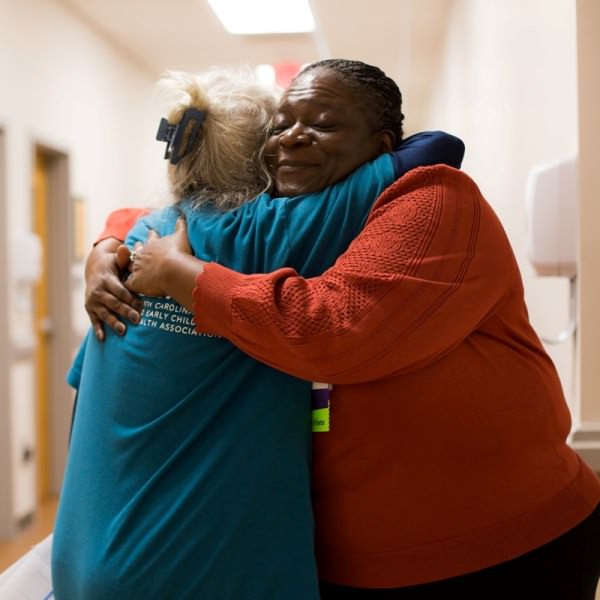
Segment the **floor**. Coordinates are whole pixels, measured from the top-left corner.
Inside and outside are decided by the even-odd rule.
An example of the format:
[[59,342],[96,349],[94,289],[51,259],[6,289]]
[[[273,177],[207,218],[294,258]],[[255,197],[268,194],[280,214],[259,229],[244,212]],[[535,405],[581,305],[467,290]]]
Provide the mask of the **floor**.
[[56,512],[57,500],[53,498],[42,503],[39,511],[33,522],[29,525],[11,541],[4,541],[0,540],[0,573],[2,572],[30,549],[34,545],[43,539],[52,531]]

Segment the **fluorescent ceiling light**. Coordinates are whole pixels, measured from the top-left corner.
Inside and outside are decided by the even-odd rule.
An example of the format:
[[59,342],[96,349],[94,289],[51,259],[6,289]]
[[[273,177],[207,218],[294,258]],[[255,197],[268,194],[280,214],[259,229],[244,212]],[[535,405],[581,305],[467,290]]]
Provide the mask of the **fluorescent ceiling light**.
[[208,0],[209,4],[227,31],[233,34],[283,34],[313,32],[315,28],[314,18],[308,0]]

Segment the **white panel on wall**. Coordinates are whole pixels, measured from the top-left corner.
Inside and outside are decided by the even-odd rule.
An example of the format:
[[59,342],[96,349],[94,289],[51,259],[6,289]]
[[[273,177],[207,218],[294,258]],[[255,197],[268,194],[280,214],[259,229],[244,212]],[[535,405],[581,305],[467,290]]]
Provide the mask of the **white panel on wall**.
[[35,438],[35,421],[34,390],[35,375],[32,366],[27,362],[20,362],[13,366],[11,374],[11,388],[14,392],[11,399],[12,456],[13,476],[12,488],[14,517],[16,521],[20,520],[34,513],[36,504]]

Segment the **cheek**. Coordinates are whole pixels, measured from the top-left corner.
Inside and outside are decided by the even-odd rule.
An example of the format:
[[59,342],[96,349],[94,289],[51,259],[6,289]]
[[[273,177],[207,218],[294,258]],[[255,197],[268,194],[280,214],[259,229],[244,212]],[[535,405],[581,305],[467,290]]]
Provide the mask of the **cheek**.
[[277,138],[273,137],[268,137],[264,145],[264,152],[265,156],[268,154],[273,154],[276,152],[277,142]]
[[271,138],[269,138],[264,145],[263,156],[264,161],[270,171],[274,168],[274,163],[276,158],[277,146],[277,142]]
[[325,140],[321,140],[321,146],[325,149],[331,160],[337,162],[337,168],[353,168],[369,160],[374,156],[375,144],[372,136],[365,132],[360,131],[340,135],[336,140],[333,136],[329,139]]
[[370,146],[366,145],[366,141],[359,142],[355,140],[352,146],[345,147],[343,152],[340,152],[335,156],[331,158],[335,164],[335,169],[337,173],[342,173],[343,175],[347,175],[363,164],[375,157],[373,150]]
[[353,163],[356,167],[377,157],[380,153],[377,143],[372,136],[369,136],[356,141],[352,149],[348,153],[348,161]]

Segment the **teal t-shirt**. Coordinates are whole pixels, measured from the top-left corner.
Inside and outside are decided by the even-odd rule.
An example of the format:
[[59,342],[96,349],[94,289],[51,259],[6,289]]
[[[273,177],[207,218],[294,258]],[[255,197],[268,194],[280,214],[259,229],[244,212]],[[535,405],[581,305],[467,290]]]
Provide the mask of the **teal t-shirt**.
[[[310,383],[282,374],[246,356],[225,339],[195,333],[191,314],[171,299],[145,297],[142,321],[120,338],[107,329],[106,342],[98,343],[90,330],[67,379],[78,391],[78,402],[54,535],[52,566],[54,592],[57,600],[132,600],[138,598],[230,600],[315,600],[320,596],[313,547],[313,522],[310,498],[311,449]],[[319,193],[289,198],[271,198],[266,193],[236,210],[224,213],[195,207],[189,202],[148,215],[133,228],[126,242],[144,241],[150,228],[164,235],[172,232],[181,210],[186,216],[190,243],[195,255],[243,272],[264,272],[290,265],[306,276],[317,275],[330,266],[359,232],[377,195],[398,176],[397,159],[387,154],[357,170],[345,180]],[[423,165],[431,154],[431,143],[415,144],[405,153],[404,167]]]

